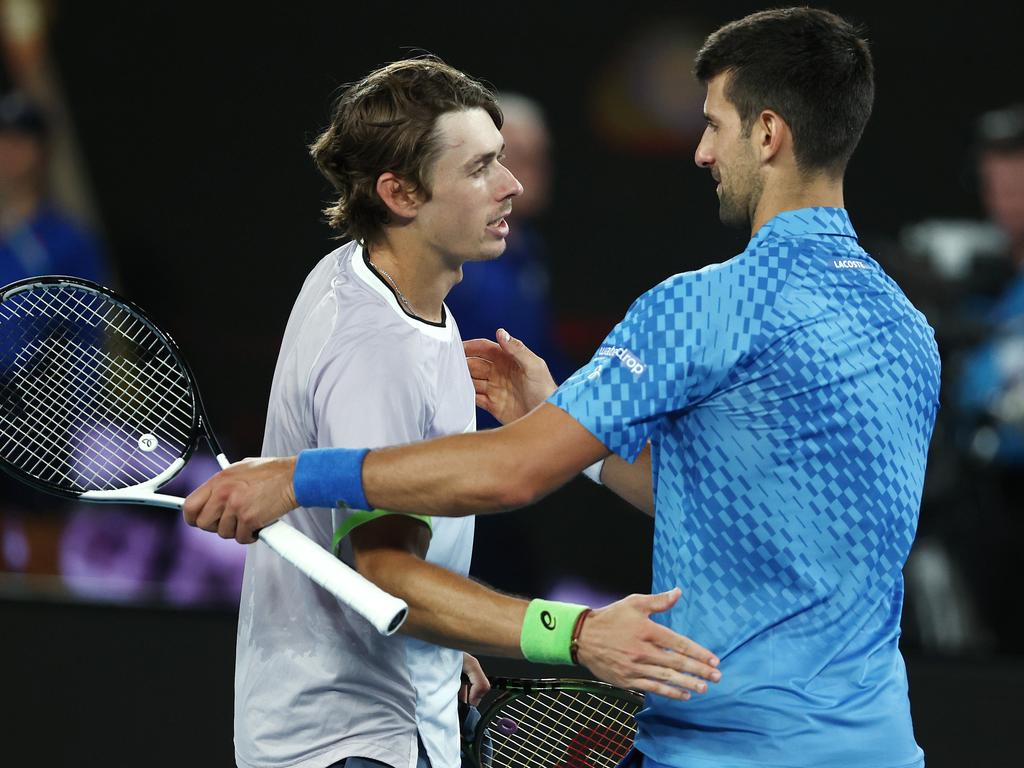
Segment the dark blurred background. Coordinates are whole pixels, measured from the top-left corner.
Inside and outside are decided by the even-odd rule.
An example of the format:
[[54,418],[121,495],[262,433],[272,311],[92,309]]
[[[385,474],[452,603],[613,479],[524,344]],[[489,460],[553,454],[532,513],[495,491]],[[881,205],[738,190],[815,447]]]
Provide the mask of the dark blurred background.
[[[547,200],[522,221],[534,259],[520,273],[546,315],[546,350],[564,373],[585,360],[635,297],[670,274],[724,260],[744,248],[746,235],[719,225],[713,183],[691,160],[701,130],[703,93],[688,72],[696,49],[714,27],[765,6],[747,2],[633,2],[598,12],[593,4],[520,2],[513,5],[294,3],[262,10],[256,3],[1,1],[5,93],[20,91],[46,120],[41,129],[23,105],[0,107],[0,133],[46,142],[46,195],[79,233],[79,272],[114,285],[171,331],[196,371],[213,424],[230,458],[259,454],[271,375],[288,311],[308,270],[335,245],[319,211],[330,194],[307,157],[306,146],[326,123],[335,90],[385,62],[427,50],[507,93],[523,94],[545,119],[551,185]],[[970,3],[830,3],[826,7],[866,26],[878,69],[876,109],[847,175],[846,200],[861,239],[935,326],[944,362],[943,409],[932,450],[917,545],[908,566],[904,633],[916,727],[930,765],[1011,764],[1009,729],[1023,723],[1024,650],[1017,551],[1021,540],[1024,337],[1012,292],[1024,263],[1017,235],[994,213],[992,194],[1004,194],[1007,221],[1024,209],[1024,121],[1015,145],[1013,105],[1024,103],[1020,4],[982,0]],[[147,509],[101,510],[62,505],[3,483],[0,487],[0,653],[12,672],[0,695],[7,748],[41,765],[231,764],[230,711],[234,623],[242,548],[182,529],[176,516]],[[510,592],[600,601],[649,588],[651,520],[579,479],[531,510],[479,521],[473,573]],[[0,207],[0,226],[23,267],[35,257],[22,249]],[[216,468],[201,457],[178,489],[184,493]],[[472,303],[470,270],[452,300]],[[985,160],[992,152],[1001,165],[987,178]]]

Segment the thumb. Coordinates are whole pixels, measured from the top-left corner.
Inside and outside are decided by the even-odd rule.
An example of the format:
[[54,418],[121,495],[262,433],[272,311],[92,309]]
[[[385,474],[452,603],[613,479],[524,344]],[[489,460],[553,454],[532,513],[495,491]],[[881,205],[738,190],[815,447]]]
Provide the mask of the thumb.
[[680,587],[676,587],[671,590],[654,595],[647,596],[645,600],[645,609],[650,613],[660,613],[671,609],[678,601],[682,593]]
[[513,337],[503,328],[497,331],[496,336],[499,344],[502,350],[513,356],[518,361],[523,361],[534,356],[527,346],[521,341]]

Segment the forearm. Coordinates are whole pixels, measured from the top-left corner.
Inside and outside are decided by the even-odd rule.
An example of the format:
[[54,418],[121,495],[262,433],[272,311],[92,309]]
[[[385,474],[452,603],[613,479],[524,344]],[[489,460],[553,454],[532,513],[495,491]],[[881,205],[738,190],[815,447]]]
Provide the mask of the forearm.
[[606,447],[568,414],[553,405],[544,404],[525,417],[497,430],[459,435],[378,451],[339,449],[306,450],[298,457],[248,460],[223,470],[190,494],[183,508],[185,521],[210,531],[231,530],[239,542],[252,543],[256,532],[298,506],[331,508],[341,504],[352,509],[385,509],[398,512],[448,517],[502,511],[530,504],[568,481],[583,469],[609,453]]
[[650,612],[669,610],[679,597],[679,590],[654,596],[633,595],[608,606],[591,610],[577,605],[547,601],[526,601],[498,593],[445,569],[423,561],[414,549],[355,547],[357,568],[368,578],[386,590],[405,599],[411,609],[401,632],[435,644],[492,656],[524,657],[536,663],[583,664],[600,678],[616,685],[647,690],[677,699],[688,699],[691,691],[706,692],[706,680],[717,681],[721,676],[717,669],[718,659],[708,650],[652,621]]
[[508,426],[486,432],[457,435],[422,443],[370,452],[362,465],[362,485],[368,502],[373,507],[443,516],[453,516],[502,511],[530,504],[567,482],[586,466],[607,453],[607,449],[567,414],[553,406],[546,405]]
[[633,506],[650,515],[654,515],[654,500],[651,461],[651,451],[649,443],[634,463],[630,464],[616,455],[611,455],[605,460],[601,474],[601,482],[615,493]]
[[386,591],[404,599],[409,605],[408,618],[400,631],[429,642],[478,654],[521,658],[520,634],[528,601],[499,593],[439,566],[426,562],[410,553],[393,550],[375,551],[371,556],[356,554],[356,564],[361,573]]

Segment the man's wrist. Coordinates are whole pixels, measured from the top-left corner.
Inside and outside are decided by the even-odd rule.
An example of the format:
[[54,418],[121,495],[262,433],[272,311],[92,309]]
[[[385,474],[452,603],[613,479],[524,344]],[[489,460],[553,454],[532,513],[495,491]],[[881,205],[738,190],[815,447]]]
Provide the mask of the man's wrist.
[[524,657],[531,662],[553,664],[574,664],[572,644],[579,617],[589,609],[584,605],[536,599],[528,605],[521,632],[520,647]]
[[304,450],[298,456],[293,477],[295,501],[302,507],[327,507],[344,506],[354,509],[369,509],[369,504],[362,488],[362,466],[369,449],[322,448]]

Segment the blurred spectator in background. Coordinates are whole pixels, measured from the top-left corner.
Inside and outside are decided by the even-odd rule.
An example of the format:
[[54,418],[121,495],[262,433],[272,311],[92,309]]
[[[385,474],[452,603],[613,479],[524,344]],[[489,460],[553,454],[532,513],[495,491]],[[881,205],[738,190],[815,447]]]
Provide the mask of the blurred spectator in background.
[[[445,301],[457,321],[462,339],[486,338],[494,341],[496,329],[505,328],[545,358],[556,381],[562,381],[571,371],[565,355],[556,343],[545,242],[535,226],[550,205],[552,183],[551,138],[542,107],[534,100],[520,94],[504,93],[497,98],[505,118],[501,130],[505,145],[504,164],[523,186],[524,192],[516,199],[509,220],[510,230],[502,257],[490,261],[465,263],[462,282],[452,288]],[[474,577],[508,590],[531,594],[543,593],[548,585],[538,578],[533,527],[524,516],[491,516],[478,521],[472,567]],[[477,408],[477,429],[497,428],[498,422],[487,411]],[[506,557],[510,549],[517,551],[517,558]]]
[[993,301],[979,307],[983,340],[964,353],[953,395],[958,443],[967,454],[967,483],[978,483],[980,492],[975,494],[985,526],[976,569],[983,575],[979,584],[979,603],[1001,651],[1024,652],[1024,622],[1019,611],[1008,608],[1017,603],[1024,581],[1019,566],[1019,544],[1024,536],[1024,103],[982,115],[977,124],[978,172],[981,196],[988,219],[1003,238],[1002,256],[1008,273]]
[[[457,320],[462,339],[485,338],[494,340],[497,328],[505,328],[546,360],[555,379],[560,382],[571,372],[564,354],[556,344],[545,243],[534,225],[549,207],[552,181],[551,140],[542,108],[536,101],[522,95],[507,93],[498,98],[505,119],[501,131],[505,144],[505,165],[522,183],[525,191],[516,201],[512,214],[506,252],[498,259],[484,262],[467,263],[463,268],[463,281],[452,289],[445,301]],[[498,423],[483,410],[478,409],[478,428],[494,428]]]
[[927,281],[931,298],[921,303],[934,325],[943,359],[943,407],[930,452],[920,535],[905,569],[912,640],[933,651],[956,652],[984,650],[993,647],[1006,652],[1024,652],[1024,626],[1019,611],[1009,610],[1024,583],[1017,562],[1017,547],[1024,533],[1024,104],[984,113],[976,122],[973,160],[985,221],[935,220],[907,227],[901,239],[918,281]]
[[49,124],[41,109],[20,93],[11,93],[0,98],[0,286],[30,276],[50,273],[73,275],[106,283],[108,276],[97,240],[80,225],[60,211],[50,201],[48,192]]
[[[49,202],[47,181],[50,139],[50,124],[40,108],[19,92],[0,97],[0,286],[31,276],[52,273],[69,274],[106,282],[107,274],[98,242],[83,228],[60,212]],[[24,488],[4,475],[0,475],[0,529],[3,539],[0,569],[39,574],[56,573],[57,541],[62,523],[56,513],[67,507],[65,503]],[[0,378],[10,362],[0,358]]]
[[[47,34],[54,4],[45,0],[0,0],[0,50],[3,64],[0,94],[0,285],[37,274],[66,273],[109,283],[110,274],[97,241],[80,222],[95,224],[94,210],[58,79],[51,60]],[[64,521],[60,514],[67,504],[28,490],[2,475],[0,483],[0,569],[46,577],[58,573],[59,540]]]
[[1003,238],[1004,257],[1011,272],[1001,290],[982,315],[986,338],[965,359],[957,394],[967,448],[980,459],[1015,468],[1011,474],[1016,481],[1013,496],[1019,509],[1024,506],[1024,484],[1019,481],[1024,464],[1024,104],[987,113],[978,120],[978,171],[982,200],[989,219]]

